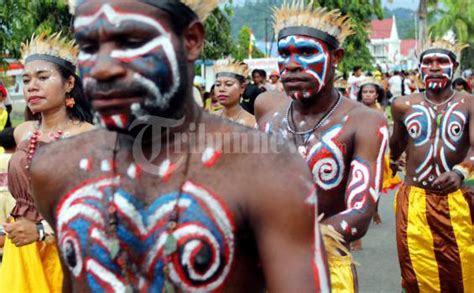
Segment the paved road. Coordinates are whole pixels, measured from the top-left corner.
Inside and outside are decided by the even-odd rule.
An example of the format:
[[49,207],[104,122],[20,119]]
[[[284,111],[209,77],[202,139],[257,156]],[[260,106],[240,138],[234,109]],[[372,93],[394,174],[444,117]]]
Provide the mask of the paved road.
[[357,268],[359,279],[359,287],[361,293],[384,293],[401,292],[400,281],[400,271],[398,263],[395,238],[395,225],[393,207],[394,191],[387,195],[383,195],[379,207],[379,212],[382,218],[383,223],[380,225],[371,224],[368,232],[362,241],[363,251],[354,252],[355,261],[360,264]]

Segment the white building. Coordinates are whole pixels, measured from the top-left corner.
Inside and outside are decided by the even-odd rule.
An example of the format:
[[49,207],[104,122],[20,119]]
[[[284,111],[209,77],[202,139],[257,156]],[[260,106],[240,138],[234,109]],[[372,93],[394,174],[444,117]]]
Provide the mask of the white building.
[[383,71],[404,70],[408,70],[416,68],[417,62],[415,51],[416,49],[416,40],[402,40],[399,38],[395,15],[391,18],[382,20],[372,20],[369,37],[370,41],[368,48],[375,60],[375,63],[382,67]]

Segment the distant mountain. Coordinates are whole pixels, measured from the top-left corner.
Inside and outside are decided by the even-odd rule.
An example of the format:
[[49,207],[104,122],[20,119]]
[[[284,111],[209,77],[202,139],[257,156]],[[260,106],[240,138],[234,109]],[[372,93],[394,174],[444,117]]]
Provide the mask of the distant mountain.
[[410,9],[404,8],[398,8],[391,10],[387,8],[384,8],[384,18],[390,18],[395,15],[397,25],[397,29],[399,34],[400,39],[415,39],[415,30],[416,12]]
[[[239,1],[234,1],[234,4],[238,4],[234,7],[234,15],[231,19],[232,33],[233,37],[236,38],[242,26],[246,25],[251,28],[257,40],[271,42],[273,38],[272,10],[275,5],[280,5],[284,0],[241,0]],[[405,8],[398,8],[394,9],[384,8],[384,16],[386,19],[395,15],[397,22],[397,27],[400,39],[411,39],[415,38],[415,18],[416,12],[413,10]]]

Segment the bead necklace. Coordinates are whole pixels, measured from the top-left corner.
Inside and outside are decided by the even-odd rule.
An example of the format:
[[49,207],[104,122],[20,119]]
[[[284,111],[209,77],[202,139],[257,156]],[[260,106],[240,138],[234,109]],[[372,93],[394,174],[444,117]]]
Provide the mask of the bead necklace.
[[316,124],[313,128],[305,131],[297,131],[295,126],[294,130],[290,124],[290,120],[294,125],[293,112],[293,102],[295,101],[291,101],[288,107],[287,112],[286,118],[288,122],[287,124],[287,128],[289,132],[295,135],[306,136],[309,134],[314,132],[324,124],[332,115],[342,100],[342,96],[338,91],[338,99]]
[[456,92],[454,90],[452,94],[448,99],[440,103],[436,103],[432,101],[427,97],[426,92],[424,92],[424,100],[428,103],[430,108],[434,110],[436,113],[436,117],[435,117],[437,129],[438,128],[440,127],[442,115],[444,114],[445,110],[446,109],[442,110],[438,108],[449,103],[455,96]]
[[[318,129],[331,117],[337,108],[340,104],[342,100],[342,96],[338,91],[338,99],[316,124],[313,128],[305,131],[298,131],[291,126],[290,123],[296,125],[293,116],[293,101],[291,101],[288,107],[287,112],[286,118],[287,122],[287,130],[295,136],[297,135],[302,137],[302,145],[298,146],[298,151],[305,159],[307,154],[307,145],[310,140],[311,136],[310,134],[314,133]],[[296,137],[294,137],[294,142],[296,146]]]
[[[170,277],[169,272],[168,263],[173,255],[178,251],[178,243],[173,233],[177,228],[179,221],[179,203],[183,193],[183,188],[186,182],[190,168],[191,154],[191,142],[189,142],[185,158],[185,165],[182,174],[179,190],[173,210],[166,225],[168,235],[164,247],[164,252],[165,264],[163,270],[165,281],[163,292],[170,293],[176,291]],[[117,211],[115,207],[114,200],[116,191],[114,185],[111,192],[107,198],[107,208],[111,240],[109,246],[112,259],[115,260],[120,267],[122,274],[125,278],[127,292],[134,292],[131,280],[136,279],[139,274],[138,268],[131,262],[131,272],[126,268],[129,263],[128,256],[125,251],[120,250],[120,244],[117,231],[118,217]],[[119,149],[119,133],[117,133],[112,158],[112,166],[113,178],[118,178],[118,173],[116,160]],[[198,110],[198,116],[196,122],[196,126],[200,123],[202,116],[202,112]]]
[[242,113],[243,109],[244,108],[241,108],[235,118],[228,117],[224,117],[224,111],[223,109],[221,114],[220,117],[230,120],[234,122],[237,122],[239,119]]
[[432,101],[432,100],[427,97],[426,90],[424,93],[424,100],[434,107],[434,110],[437,110],[437,107],[442,106],[450,102],[454,97],[456,93],[456,91],[453,91],[452,95],[447,99],[444,101],[440,103],[436,103]]
[[[30,169],[31,164],[34,154],[35,153],[37,149],[37,145],[40,137],[39,123],[38,123],[29,140],[29,143],[27,157],[27,163],[25,167],[27,171],[28,170]],[[63,137],[64,131],[62,130],[56,130],[51,137],[51,134],[49,137],[51,141],[52,142],[60,139]]]

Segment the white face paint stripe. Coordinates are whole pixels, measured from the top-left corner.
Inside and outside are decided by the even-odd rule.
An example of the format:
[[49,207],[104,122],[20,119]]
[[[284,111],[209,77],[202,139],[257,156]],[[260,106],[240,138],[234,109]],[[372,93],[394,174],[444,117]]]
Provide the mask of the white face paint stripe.
[[98,262],[93,259],[89,259],[87,262],[87,271],[99,279],[104,283],[108,284],[112,289],[113,287],[114,292],[126,292],[126,288],[124,282],[121,280],[113,273],[103,266]]
[[385,125],[379,129],[379,133],[382,135],[382,139],[376,163],[376,169],[375,186],[375,190],[378,192],[382,191],[381,190],[381,184],[383,172],[384,154],[385,154],[389,138],[388,129]]
[[420,173],[427,165],[430,161],[433,155],[433,145],[431,145],[429,149],[427,157],[425,159],[419,166],[415,171],[416,173]]
[[168,104],[169,99],[175,94],[178,89],[180,81],[180,77],[178,65],[174,48],[171,41],[171,35],[165,30],[161,24],[152,18],[140,14],[124,13],[123,14],[116,11],[108,4],[104,4],[98,12],[91,16],[87,16],[77,17],[74,23],[75,29],[90,25],[102,15],[104,15],[114,26],[120,26],[121,22],[128,20],[144,23],[155,28],[161,35],[150,42],[139,48],[128,50],[114,50],[111,54],[111,58],[131,58],[142,55],[154,48],[161,45],[170,63],[173,76],[173,83],[168,92],[164,93],[160,92],[152,81],[145,79],[139,75],[135,77],[144,82],[151,91],[156,96],[153,105],[164,109]]

